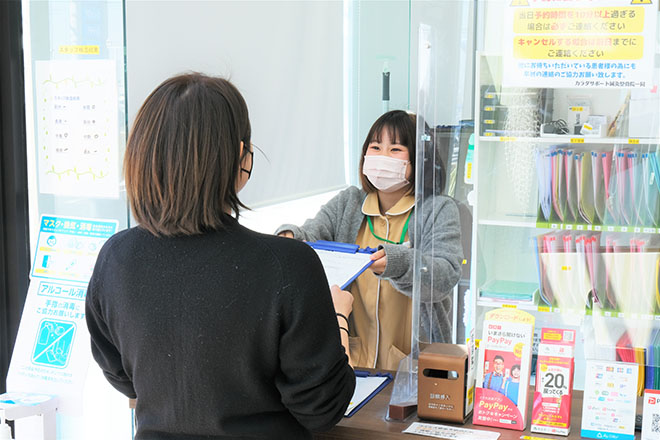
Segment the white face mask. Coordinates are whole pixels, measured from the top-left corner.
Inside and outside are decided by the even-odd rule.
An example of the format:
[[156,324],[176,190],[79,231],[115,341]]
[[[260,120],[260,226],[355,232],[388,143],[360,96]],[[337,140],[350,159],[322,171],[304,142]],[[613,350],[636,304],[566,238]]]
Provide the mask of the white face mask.
[[379,190],[385,192],[394,192],[404,187],[410,183],[406,178],[406,171],[409,161],[380,155],[364,155],[363,173],[374,186]]

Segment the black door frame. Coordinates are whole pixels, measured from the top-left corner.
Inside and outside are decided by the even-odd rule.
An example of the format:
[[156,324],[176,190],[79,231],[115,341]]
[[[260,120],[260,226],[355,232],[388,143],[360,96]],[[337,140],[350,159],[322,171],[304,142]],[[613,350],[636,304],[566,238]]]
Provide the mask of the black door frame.
[[25,107],[21,1],[16,0],[0,1],[0,392],[6,392],[6,378],[29,283],[30,254],[29,239],[28,182],[27,173]]

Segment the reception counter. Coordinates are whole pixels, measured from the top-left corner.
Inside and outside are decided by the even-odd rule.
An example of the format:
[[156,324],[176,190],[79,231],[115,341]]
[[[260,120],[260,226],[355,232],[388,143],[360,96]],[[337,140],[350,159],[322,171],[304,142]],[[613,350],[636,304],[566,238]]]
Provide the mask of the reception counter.
[[[529,422],[525,431],[518,431],[471,425],[471,417],[465,425],[455,424],[444,422],[420,420],[415,413],[403,421],[390,421],[386,420],[390,396],[392,391],[392,382],[382,391],[350,418],[345,418],[331,430],[323,433],[315,433],[314,439],[399,439],[432,438],[430,437],[415,436],[401,433],[414,422],[435,423],[471,429],[494,431],[501,433],[499,440],[519,440],[524,436],[541,440],[546,439],[581,439],[580,435],[582,404],[582,391],[574,391],[571,413],[571,433],[568,437],[537,433],[530,433]],[[531,417],[531,409],[532,399],[529,398],[529,413]],[[636,431],[636,438],[640,438],[640,433]],[[638,412],[642,411],[638,403]]]
[[[387,420],[388,407],[393,385],[391,382],[379,393],[350,418],[345,418],[331,430],[314,434],[314,439],[325,440],[335,439],[339,440],[390,439],[419,439],[432,437],[413,436],[401,432],[406,429],[414,422],[434,423],[470,429],[495,431],[500,433],[499,440],[520,440],[525,437],[529,440],[580,439],[580,435],[582,404],[582,391],[574,391],[571,413],[571,432],[569,437],[530,432],[529,423],[524,431],[517,431],[481,426],[474,426],[471,422],[471,416],[466,424],[462,425],[445,422],[422,420],[414,414],[402,421],[392,420]],[[531,412],[533,388],[530,388],[529,413],[531,418]],[[638,397],[637,412],[641,414],[642,406],[642,400]],[[135,400],[131,398],[129,404],[131,408],[135,408]],[[635,438],[640,439],[640,431],[635,431]]]

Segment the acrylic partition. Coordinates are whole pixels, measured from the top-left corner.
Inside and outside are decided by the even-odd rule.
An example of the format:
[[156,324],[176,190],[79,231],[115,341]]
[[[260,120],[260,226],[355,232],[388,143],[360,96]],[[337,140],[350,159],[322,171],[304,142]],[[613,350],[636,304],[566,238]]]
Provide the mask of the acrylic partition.
[[[468,195],[471,189],[471,163],[473,122],[460,120],[465,110],[462,106],[447,104],[462,100],[455,95],[462,95],[465,87],[469,87],[471,72],[467,71],[468,61],[473,54],[466,48],[460,53],[449,82],[437,74],[439,69],[450,62],[442,48],[447,35],[433,26],[421,23],[418,34],[417,97],[416,189],[415,222],[412,226],[415,252],[414,263],[412,353],[399,364],[390,402],[390,416],[394,417],[402,408],[417,404],[417,362],[420,352],[426,345],[438,342],[445,343],[473,344],[471,320],[471,303],[469,285],[469,262],[471,258],[471,236],[472,210],[468,202]],[[446,198],[451,198],[458,208],[462,232],[461,243],[463,250],[461,278],[457,286],[449,286],[444,274],[435,271],[429,257],[436,251],[432,235],[442,231],[428,230],[430,224],[423,220],[446,202]],[[471,8],[457,10],[456,19],[468,26],[473,17]],[[446,329],[442,322],[448,317],[451,323],[451,330]]]

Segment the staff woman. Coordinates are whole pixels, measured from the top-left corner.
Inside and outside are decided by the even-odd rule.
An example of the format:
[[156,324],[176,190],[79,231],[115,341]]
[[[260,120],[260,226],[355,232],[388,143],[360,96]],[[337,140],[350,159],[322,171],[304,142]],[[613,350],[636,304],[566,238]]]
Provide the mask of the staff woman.
[[[372,257],[373,263],[350,287],[355,299],[349,322],[351,358],[354,366],[396,370],[400,361],[411,352],[412,310],[412,293],[414,273],[414,249],[411,243],[417,243],[421,252],[421,267],[425,268],[424,279],[433,279],[433,286],[421,285],[420,330],[428,342],[451,342],[452,289],[460,279],[462,254],[458,208],[452,199],[439,195],[427,202],[425,210],[415,210],[415,177],[416,117],[402,110],[393,110],[384,114],[375,121],[364,142],[359,167],[362,188],[352,186],[342,191],[321,208],[317,215],[300,226],[285,224],[277,229],[276,234],[302,240],[330,240],[357,244],[363,247],[380,248]],[[414,236],[415,218],[422,225],[417,242]]]

